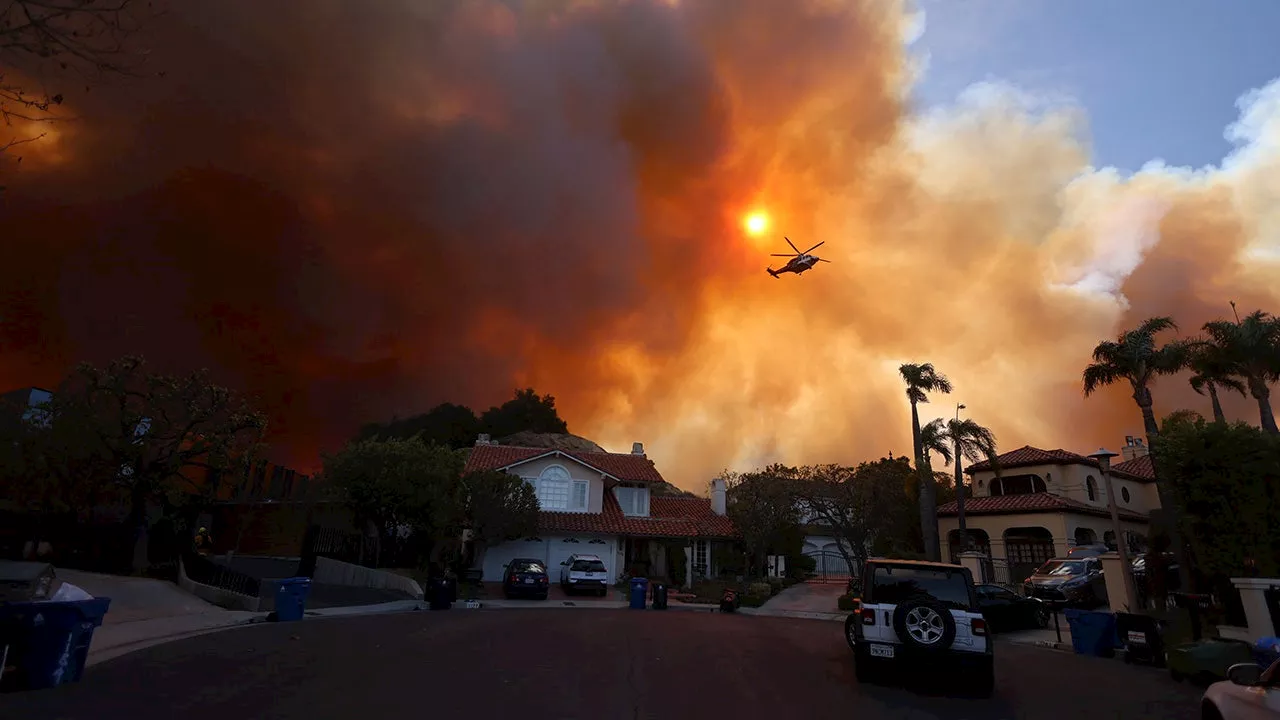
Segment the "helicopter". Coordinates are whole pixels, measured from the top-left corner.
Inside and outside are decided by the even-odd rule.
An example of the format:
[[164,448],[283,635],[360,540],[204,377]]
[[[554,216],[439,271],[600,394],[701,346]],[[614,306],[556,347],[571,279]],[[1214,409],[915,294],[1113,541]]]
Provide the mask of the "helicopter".
[[777,270],[766,268],[767,272],[774,278],[778,278],[782,273],[791,272],[798,275],[810,269],[818,262],[831,262],[809,253],[826,242],[820,242],[802,253],[788,238],[784,237],[789,246],[794,250],[795,254],[783,253],[770,254],[775,257],[787,257],[791,258],[785,265]]

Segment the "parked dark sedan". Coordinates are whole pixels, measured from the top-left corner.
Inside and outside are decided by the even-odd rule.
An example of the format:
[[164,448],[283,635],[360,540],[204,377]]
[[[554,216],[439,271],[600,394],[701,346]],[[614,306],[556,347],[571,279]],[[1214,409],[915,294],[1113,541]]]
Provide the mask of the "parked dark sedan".
[[547,600],[549,589],[549,578],[544,561],[534,559],[514,559],[507,565],[503,583],[503,592],[505,597],[509,599],[515,597],[532,597],[542,600]]
[[1047,627],[1049,621],[1050,611],[1046,603],[1036,598],[1025,597],[1001,586],[988,584],[975,586],[975,591],[981,612],[992,632],[1005,632],[1026,629]]
[[1027,596],[1039,598],[1051,604],[1091,608],[1107,602],[1107,594],[1101,562],[1096,556],[1080,559],[1062,558],[1049,560],[1024,582],[1024,592]]

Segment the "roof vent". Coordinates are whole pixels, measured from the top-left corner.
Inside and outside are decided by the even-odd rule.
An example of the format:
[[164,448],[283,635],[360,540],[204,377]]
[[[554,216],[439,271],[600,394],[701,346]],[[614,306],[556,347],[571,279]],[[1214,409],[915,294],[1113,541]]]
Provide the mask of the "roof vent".
[[632,448],[631,454],[641,456],[645,455],[643,444],[640,442],[634,442]]

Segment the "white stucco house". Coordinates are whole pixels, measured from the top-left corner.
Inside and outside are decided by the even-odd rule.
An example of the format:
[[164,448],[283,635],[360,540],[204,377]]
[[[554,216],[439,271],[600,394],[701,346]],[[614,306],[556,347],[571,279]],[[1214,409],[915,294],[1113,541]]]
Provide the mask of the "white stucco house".
[[[1062,449],[1047,450],[1026,446],[998,456],[999,476],[989,461],[977,463],[965,470],[971,478],[972,497],[965,502],[966,527],[976,549],[989,555],[994,582],[1017,584],[1047,560],[1065,555],[1070,547],[1102,542],[1114,547],[1115,537],[1100,467],[1094,459]],[[1131,442],[1124,447],[1126,461],[1112,465],[1110,471],[1123,533],[1128,536],[1130,548],[1145,546],[1151,512],[1160,508],[1151,458],[1140,443]],[[955,501],[938,507],[939,530],[943,557],[957,563],[962,546]]]
[[[484,581],[500,581],[505,566],[515,557],[544,560],[553,578],[557,577],[560,563],[574,553],[599,555],[614,579],[640,575],[690,585],[696,576],[715,577],[714,545],[730,541],[736,533],[727,515],[724,482],[713,486],[710,498],[657,495],[651,491],[665,482],[652,461],[645,454],[641,443],[635,443],[630,454],[498,445],[482,434],[467,458],[465,471],[497,470],[517,475],[533,486],[541,506],[538,535],[487,548],[475,561]],[[686,558],[684,578],[669,577],[670,557],[676,551]]]

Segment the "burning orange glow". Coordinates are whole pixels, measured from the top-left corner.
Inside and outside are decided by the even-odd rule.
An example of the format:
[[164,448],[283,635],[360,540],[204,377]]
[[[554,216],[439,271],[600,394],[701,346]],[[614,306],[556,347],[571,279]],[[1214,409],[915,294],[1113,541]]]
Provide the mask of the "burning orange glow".
[[[999,82],[983,83],[919,114],[910,102],[924,63],[903,40],[922,26],[910,0],[632,0],[472,0],[450,3],[221,0],[215,16],[200,3],[169,3],[146,64],[167,73],[82,93],[67,84],[66,112],[86,121],[40,128],[50,135],[0,156],[0,220],[6,254],[0,269],[0,391],[32,384],[53,386],[74,361],[137,354],[174,371],[210,366],[225,382],[261,399],[283,463],[304,469],[354,435],[361,423],[408,417],[447,401],[485,410],[524,386],[552,395],[570,430],[624,454],[639,441],[668,481],[700,493],[718,471],[784,463],[856,462],[912,452],[911,411],[897,370],[901,362],[931,362],[955,384],[955,394],[919,407],[921,424],[966,404],[965,416],[992,428],[1005,451],[1027,444],[1085,452],[1142,432],[1142,418],[1123,385],[1083,398],[1080,376],[1096,343],[1150,316],[1171,315],[1189,336],[1206,320],[1232,317],[1229,305],[1280,312],[1280,204],[1280,81],[1242,99],[1230,157],[1195,171],[1152,164],[1134,173],[1094,165],[1085,112]],[[1153,389],[1157,414],[1209,405],[1181,376],[1161,378]],[[831,262],[771,279],[792,251],[783,237]],[[1259,421],[1255,401],[1228,393],[1222,401],[1230,418]]]

